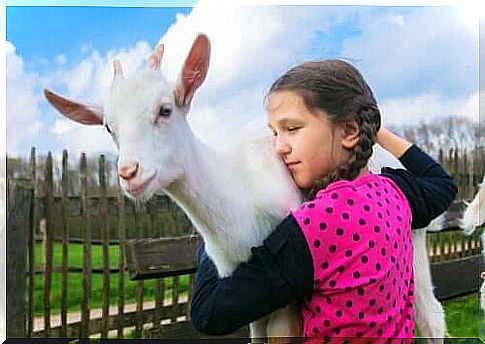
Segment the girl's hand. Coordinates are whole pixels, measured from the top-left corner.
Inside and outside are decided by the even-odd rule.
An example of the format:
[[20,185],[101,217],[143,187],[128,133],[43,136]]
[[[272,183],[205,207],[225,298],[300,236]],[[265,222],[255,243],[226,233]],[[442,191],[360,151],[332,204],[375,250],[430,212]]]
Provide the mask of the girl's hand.
[[412,145],[411,143],[395,134],[391,132],[387,129],[383,127],[381,127],[377,134],[377,143],[383,148],[389,152],[394,156],[399,159]]

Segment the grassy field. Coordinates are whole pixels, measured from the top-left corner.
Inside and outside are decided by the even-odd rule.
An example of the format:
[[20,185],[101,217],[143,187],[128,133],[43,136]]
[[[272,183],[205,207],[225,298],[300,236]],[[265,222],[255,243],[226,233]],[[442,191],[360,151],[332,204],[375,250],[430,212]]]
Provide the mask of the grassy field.
[[[485,329],[485,323],[483,319],[483,315],[479,313],[479,304],[478,293],[450,300],[444,302],[448,332],[451,337],[479,337],[479,322]],[[82,273],[70,273],[68,288],[68,311],[79,311],[82,298]],[[51,314],[60,314],[61,300],[61,291],[62,275],[58,273],[52,273],[52,293]],[[91,308],[100,308],[102,304],[103,275],[99,274],[92,274]],[[42,296],[43,284],[42,274],[37,274],[35,282],[35,316],[43,316],[43,300]],[[70,244],[68,259],[70,266],[82,267],[82,244]],[[125,273],[125,304],[134,303],[137,282],[130,281],[127,273]],[[118,273],[110,274],[110,305],[118,305]],[[92,245],[92,266],[98,268],[102,268],[102,246]],[[154,300],[155,292],[155,280],[148,280],[144,282],[145,292],[144,301]],[[114,268],[118,267],[119,261],[119,248],[116,244],[110,247],[110,266]],[[62,245],[55,243],[54,248],[54,265],[61,266],[62,256]],[[180,288],[182,296],[188,290],[188,276],[181,276],[180,281]],[[172,278],[165,278],[165,297],[170,298],[172,291]],[[40,243],[36,247],[36,261],[39,266],[42,261]]]
[[[448,300],[443,303],[444,305],[448,330],[450,337],[469,337],[478,338],[480,333],[480,325],[484,331],[485,329],[485,321],[483,315],[480,311],[479,306],[479,298],[478,293]],[[482,333],[482,341],[483,337],[484,333]]]
[[[80,307],[82,299],[82,273],[68,273],[68,311],[80,311]],[[52,273],[52,279],[51,314],[59,314],[61,307],[62,279],[62,273]],[[91,274],[91,309],[102,307],[103,274]],[[37,274],[35,279],[34,308],[35,316],[43,316],[43,286],[44,280],[42,274]],[[69,266],[76,267],[82,267],[82,244],[69,244],[68,258]],[[131,281],[126,272],[125,275],[125,304],[135,303],[136,288],[139,282]],[[118,288],[119,276],[117,272],[110,274],[110,305],[118,305],[119,292]],[[103,257],[102,246],[93,245],[91,261],[94,268],[102,268]],[[144,301],[154,300],[155,296],[156,280],[146,280],[144,283]],[[110,264],[111,268],[117,268],[119,263],[119,248],[116,244],[109,248]],[[55,243],[53,250],[53,256],[54,266],[61,266],[62,258],[62,245]],[[180,276],[179,291],[179,295],[187,294],[188,286],[188,276]],[[165,298],[171,298],[173,277],[165,278]],[[41,252],[41,243],[36,246],[36,264],[40,265],[42,261]]]

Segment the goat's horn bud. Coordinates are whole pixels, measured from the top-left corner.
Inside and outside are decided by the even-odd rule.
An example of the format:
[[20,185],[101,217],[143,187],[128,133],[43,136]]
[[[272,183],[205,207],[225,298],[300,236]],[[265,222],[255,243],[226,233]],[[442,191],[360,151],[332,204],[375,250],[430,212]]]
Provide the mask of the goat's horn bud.
[[153,53],[149,59],[148,63],[150,68],[154,70],[158,70],[160,67],[160,66],[164,51],[164,47],[163,44],[159,44],[155,49]]
[[118,59],[117,59],[113,61],[114,75],[114,79],[122,78],[123,76],[123,71],[121,63]]

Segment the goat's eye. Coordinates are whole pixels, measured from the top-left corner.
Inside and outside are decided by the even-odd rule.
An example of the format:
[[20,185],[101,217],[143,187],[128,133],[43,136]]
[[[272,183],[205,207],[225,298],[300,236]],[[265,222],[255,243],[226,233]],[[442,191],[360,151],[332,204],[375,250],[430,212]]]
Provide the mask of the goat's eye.
[[158,116],[164,118],[169,118],[172,112],[172,107],[168,105],[162,105],[160,108]]
[[108,124],[105,124],[105,127],[108,132],[108,133],[112,134],[112,131]]

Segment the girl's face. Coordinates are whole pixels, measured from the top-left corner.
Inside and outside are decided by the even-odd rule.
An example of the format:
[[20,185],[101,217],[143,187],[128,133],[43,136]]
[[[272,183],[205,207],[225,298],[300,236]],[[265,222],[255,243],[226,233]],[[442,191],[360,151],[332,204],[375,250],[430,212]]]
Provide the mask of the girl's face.
[[268,125],[273,134],[273,141],[274,149],[290,171],[295,182],[300,189],[306,189],[312,186],[314,182],[330,172],[349,158],[349,150],[345,148],[345,131],[344,126],[334,125],[327,118],[327,113],[322,110],[311,112],[307,109],[301,96],[291,91],[276,91],[269,95],[267,104],[268,120]]

